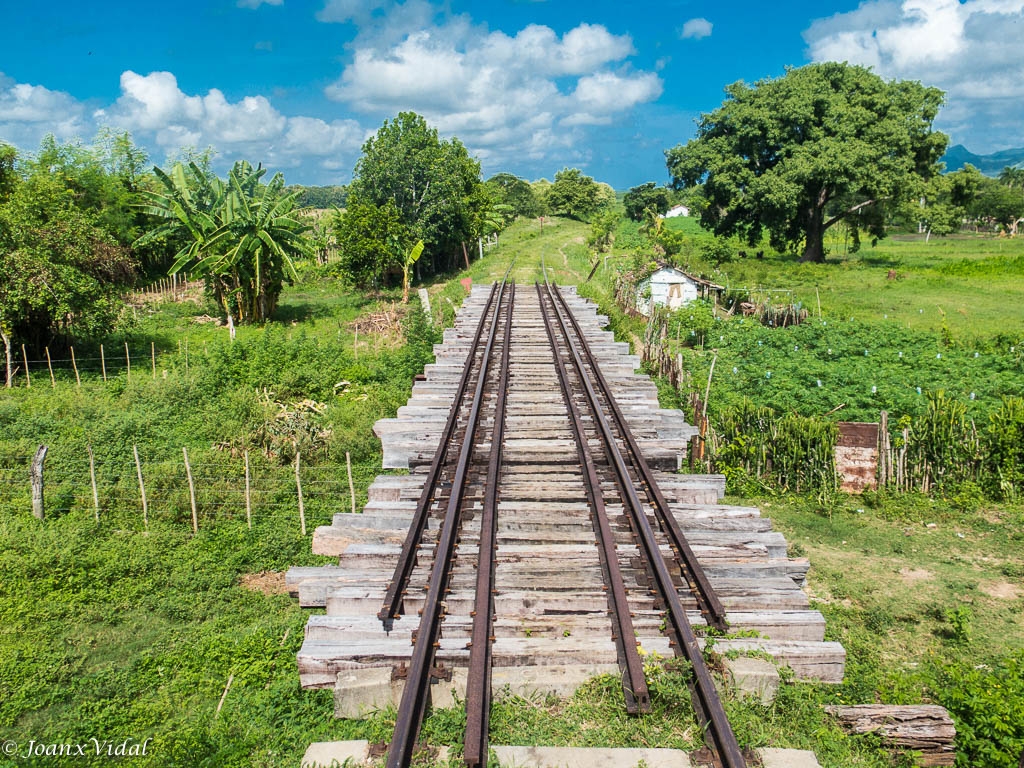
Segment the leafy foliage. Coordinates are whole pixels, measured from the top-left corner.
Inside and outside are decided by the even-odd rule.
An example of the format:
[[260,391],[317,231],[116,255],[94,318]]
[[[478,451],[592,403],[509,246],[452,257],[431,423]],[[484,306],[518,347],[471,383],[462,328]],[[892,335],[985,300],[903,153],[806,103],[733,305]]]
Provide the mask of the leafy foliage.
[[41,348],[60,336],[67,337],[74,333],[88,336],[110,331],[120,313],[119,291],[135,279],[135,264],[132,258],[98,222],[95,214],[77,207],[73,194],[60,179],[50,174],[35,172],[25,180],[16,182],[9,198],[0,207],[0,330],[6,343],[11,344],[15,339],[34,348]]
[[876,238],[884,236],[884,211],[920,194],[922,181],[937,171],[937,161],[946,147],[946,136],[930,129],[942,101],[941,91],[908,81],[886,82],[866,68],[828,62],[788,70],[783,78],[761,80],[752,87],[738,81],[725,89],[729,97],[720,108],[701,117],[696,139],[666,151],[668,169],[677,188],[700,184],[709,203],[701,220],[718,234],[742,233],[755,245],[766,229],[775,248],[804,246],[805,260],[824,261],[823,234],[829,227],[843,220],[857,233],[864,229]]
[[340,252],[339,272],[346,283],[361,288],[382,285],[390,272],[402,267],[402,257],[412,238],[410,231],[402,222],[400,212],[390,199],[381,205],[364,202],[353,194],[345,211],[337,213],[333,223],[337,245]]
[[483,185],[486,192],[496,204],[509,206],[510,218],[523,217],[531,218],[540,215],[542,211],[541,204],[529,182],[508,173],[498,173],[485,181]]
[[295,185],[287,187],[286,192],[297,192],[296,205],[303,208],[328,209],[333,207],[342,208],[346,205],[348,194],[348,187],[343,185],[319,186],[312,186]]
[[590,177],[585,175],[577,168],[564,168],[555,174],[555,178],[546,194],[546,207],[553,214],[584,221],[599,208],[600,201],[598,184]]
[[659,187],[653,182],[649,182],[630,189],[624,196],[623,203],[627,217],[635,221],[643,221],[648,210],[652,210],[657,214],[665,214],[669,209],[670,205],[669,190],[664,187]]
[[1024,752],[1024,653],[1019,652],[1003,659],[994,666],[976,664],[974,658],[946,666],[937,677],[935,685],[938,701],[950,711],[957,726],[957,766],[990,766],[994,768],[1016,768],[1019,758]]
[[419,263],[423,273],[433,274],[451,267],[456,261],[464,243],[478,236],[482,212],[492,203],[482,189],[479,166],[458,139],[440,140],[436,129],[429,127],[423,116],[410,112],[402,112],[394,120],[386,121],[363,146],[363,154],[356,165],[350,194],[366,205],[383,206],[393,204],[403,227],[408,231],[410,241],[424,240],[426,257]]
[[274,312],[285,280],[297,278],[293,257],[310,254],[312,246],[304,234],[310,227],[295,215],[298,192],[284,193],[284,177],[278,172],[266,186],[259,181],[266,171],[239,160],[229,172],[226,184],[192,162],[187,168],[178,162],[168,174],[157,168],[153,170],[163,187],[160,191],[146,190],[142,194],[148,203],[142,207],[148,213],[164,220],[165,224],[153,230],[137,242],[143,244],[163,237],[183,239],[185,243],[177,253],[171,273],[186,269],[206,278],[221,309],[230,321],[258,322],[267,320]]

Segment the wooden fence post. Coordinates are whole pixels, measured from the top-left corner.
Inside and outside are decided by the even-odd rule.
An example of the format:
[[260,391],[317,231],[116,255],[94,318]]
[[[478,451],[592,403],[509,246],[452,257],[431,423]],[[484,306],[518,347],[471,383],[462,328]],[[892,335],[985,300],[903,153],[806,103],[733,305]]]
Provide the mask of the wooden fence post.
[[346,463],[351,502],[351,511],[354,515],[356,511],[356,503],[351,464],[350,453],[346,450]]
[[144,485],[140,459],[136,445],[133,445],[133,450],[142,503],[145,530],[148,530],[148,503]]
[[48,446],[42,444],[38,449],[31,464],[31,479],[32,511],[34,516],[40,520],[44,520],[44,476],[43,474],[45,458],[48,450]]
[[76,379],[76,386],[80,389],[81,384],[79,372],[77,366],[73,345],[70,348],[71,358]]
[[246,510],[247,526],[250,531],[252,527],[251,520],[251,493],[250,470],[249,455],[248,450],[244,450],[245,472],[245,496]]
[[94,511],[96,522],[99,523],[99,503],[95,467],[94,455],[90,445],[87,445],[87,449],[89,457],[91,486],[94,504]]
[[301,532],[304,537],[306,536],[306,526],[304,510],[304,504],[302,492],[300,473],[300,454],[297,449],[294,466],[297,490],[298,508],[300,520]]
[[188,457],[187,448],[182,447],[186,472],[189,489],[193,528],[194,534],[198,534],[198,523],[197,508],[194,481]]
[[130,382],[131,372],[130,355],[127,341],[125,343],[126,360],[127,368],[127,381]]
[[55,389],[55,379],[52,366],[52,363],[48,347],[48,345],[45,349],[48,367],[49,373],[51,380],[51,387]]
[[107,380],[107,374],[105,364],[105,353],[104,346],[103,344],[100,345],[101,361],[101,366],[102,378],[105,383]]
[[22,344],[21,347],[23,353],[23,357],[25,368],[25,372],[27,388],[31,388],[31,382],[30,378],[29,367],[26,349],[24,344]]

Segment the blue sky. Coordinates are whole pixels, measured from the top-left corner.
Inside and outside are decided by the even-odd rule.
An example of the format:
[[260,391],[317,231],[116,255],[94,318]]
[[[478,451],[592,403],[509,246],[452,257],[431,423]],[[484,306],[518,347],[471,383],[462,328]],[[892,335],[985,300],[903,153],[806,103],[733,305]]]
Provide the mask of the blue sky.
[[4,10],[6,32],[0,55],[0,139],[32,151],[45,133],[90,140],[101,124],[127,131],[161,164],[184,146],[216,147],[220,169],[241,157],[284,172],[289,183],[347,183],[363,142],[386,119],[407,108],[425,115],[445,136],[457,135],[481,161],[485,175],[506,170],[531,179],[551,176],[563,166],[574,166],[621,189],[647,181],[667,181],[662,150],[693,137],[695,116],[720,105],[724,85],[742,79],[751,82],[815,60],[844,60],[869,65],[884,76],[916,79],[947,90],[947,103],[936,125],[979,154],[1024,144],[1024,0],[840,0],[784,3],[742,2],[501,0],[486,3],[420,0],[187,0],[172,5],[132,2],[51,2],[40,5],[10,0]]

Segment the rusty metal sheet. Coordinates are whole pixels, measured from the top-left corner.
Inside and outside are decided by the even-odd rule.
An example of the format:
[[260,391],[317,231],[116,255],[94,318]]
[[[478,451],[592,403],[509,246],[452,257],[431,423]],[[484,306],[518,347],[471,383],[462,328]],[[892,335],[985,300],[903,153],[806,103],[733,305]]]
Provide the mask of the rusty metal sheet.
[[838,422],[837,426],[839,430],[838,446],[845,447],[870,448],[877,449],[879,429],[879,423]]

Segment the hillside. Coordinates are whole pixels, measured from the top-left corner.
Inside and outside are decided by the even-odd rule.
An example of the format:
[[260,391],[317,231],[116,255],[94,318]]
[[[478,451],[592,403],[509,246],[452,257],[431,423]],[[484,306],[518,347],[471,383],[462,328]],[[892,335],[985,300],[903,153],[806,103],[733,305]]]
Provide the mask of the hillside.
[[971,152],[962,145],[958,144],[949,148],[940,161],[946,164],[945,171],[950,172],[958,170],[969,164],[977,168],[985,175],[996,176],[1006,167],[1024,167],[1024,148],[1009,149],[986,155],[978,155]]

